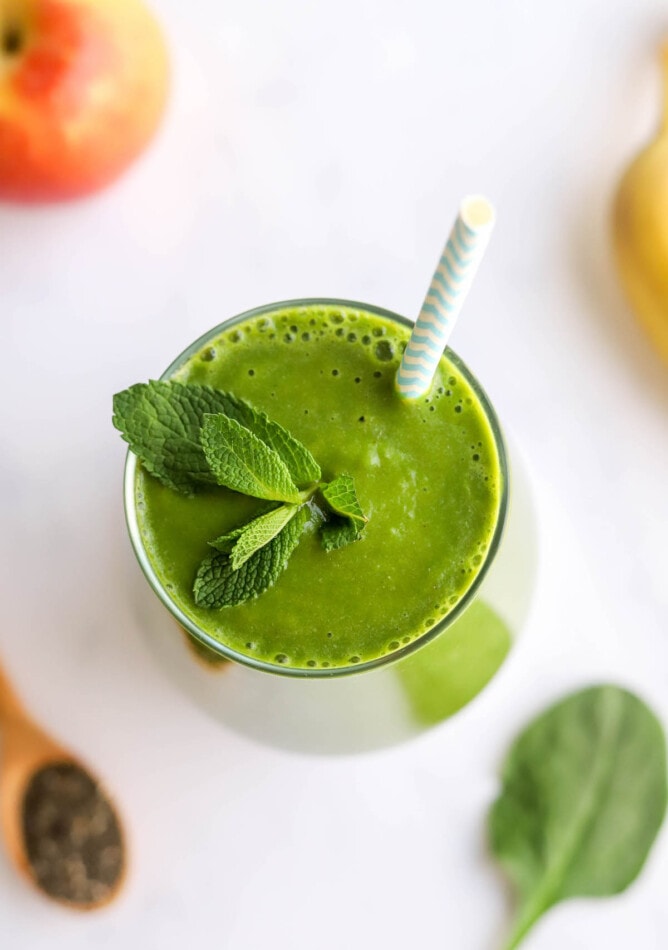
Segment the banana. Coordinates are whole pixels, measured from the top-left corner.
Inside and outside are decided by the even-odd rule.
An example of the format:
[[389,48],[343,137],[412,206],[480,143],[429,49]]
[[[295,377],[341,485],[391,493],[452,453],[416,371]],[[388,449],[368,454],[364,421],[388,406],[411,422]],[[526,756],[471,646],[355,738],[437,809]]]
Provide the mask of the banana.
[[633,310],[645,328],[664,359],[668,362],[668,42],[661,49],[666,99],[662,124],[655,140],[642,150],[624,173],[614,199],[613,210],[613,235],[616,264],[624,291]]

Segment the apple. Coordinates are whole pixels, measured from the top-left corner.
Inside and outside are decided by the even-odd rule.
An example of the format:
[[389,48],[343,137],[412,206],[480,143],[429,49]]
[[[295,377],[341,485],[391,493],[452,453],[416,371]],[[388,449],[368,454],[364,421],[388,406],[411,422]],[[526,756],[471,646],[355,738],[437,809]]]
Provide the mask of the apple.
[[96,191],[115,179],[143,150],[158,126],[166,101],[168,85],[168,58],[160,26],[140,0],[0,0],[0,198],[30,202],[75,198]]

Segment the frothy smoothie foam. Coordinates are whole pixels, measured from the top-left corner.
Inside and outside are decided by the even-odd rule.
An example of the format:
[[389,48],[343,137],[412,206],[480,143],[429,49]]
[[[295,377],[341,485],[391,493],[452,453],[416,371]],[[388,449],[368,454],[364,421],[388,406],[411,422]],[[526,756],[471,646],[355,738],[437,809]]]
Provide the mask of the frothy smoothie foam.
[[444,617],[457,610],[481,572],[501,518],[501,465],[489,415],[460,363],[449,351],[441,358],[430,393],[413,402],[398,399],[393,382],[410,330],[387,315],[328,303],[282,307],[227,326],[172,369],[171,380],[205,384],[233,393],[264,411],[308,447],[321,465],[325,481],[342,471],[353,475],[362,508],[369,518],[362,540],[326,553],[312,524],[274,586],[257,598],[238,606],[212,610],[195,606],[192,590],[197,567],[210,551],[205,540],[232,530],[262,510],[258,501],[220,487],[207,487],[192,498],[177,494],[138,467],[135,485],[136,514],[146,555],[164,592],[193,625],[233,654],[283,670],[336,671],[381,659],[428,635]]

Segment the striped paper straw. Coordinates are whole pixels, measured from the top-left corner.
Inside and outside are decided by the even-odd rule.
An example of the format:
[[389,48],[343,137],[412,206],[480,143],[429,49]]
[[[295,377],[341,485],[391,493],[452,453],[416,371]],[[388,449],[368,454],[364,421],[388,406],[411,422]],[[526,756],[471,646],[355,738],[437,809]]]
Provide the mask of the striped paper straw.
[[480,195],[464,198],[457,218],[433,277],[420,313],[402,358],[396,377],[396,388],[402,398],[413,399],[425,394],[429,390],[439,362],[487,245],[495,220],[494,210],[488,201]]

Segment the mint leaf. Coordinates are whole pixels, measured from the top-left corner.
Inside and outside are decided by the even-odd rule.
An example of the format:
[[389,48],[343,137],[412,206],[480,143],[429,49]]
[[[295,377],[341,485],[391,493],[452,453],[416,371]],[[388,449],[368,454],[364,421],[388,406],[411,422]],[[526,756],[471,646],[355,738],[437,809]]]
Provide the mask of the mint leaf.
[[287,523],[294,516],[298,509],[297,505],[283,505],[264,512],[246,524],[208,543],[220,552],[231,555],[232,568],[236,570],[257,550],[269,542]]
[[288,470],[278,453],[238,422],[222,414],[204,416],[201,434],[201,441],[206,458],[218,484],[253,497],[270,500],[300,503],[303,499],[291,478]]
[[151,381],[146,384],[138,384],[114,396],[113,424],[149,472],[173,490],[191,495],[203,484],[215,483],[201,445],[200,432],[206,413],[222,413],[249,429],[280,456],[297,486],[303,487],[318,481],[322,474],[309,450],[279,425],[244,401],[230,394],[200,384],[185,384],[174,381]]
[[240,537],[244,532],[246,527],[245,525],[234,529],[228,533],[217,538],[212,541],[208,542],[210,546],[223,553],[230,554],[233,548]]
[[322,495],[330,507],[335,513],[348,517],[360,531],[368,520],[365,516],[358,501],[352,476],[345,474],[338,476],[322,488]]
[[253,554],[235,571],[228,554],[217,551],[205,559],[198,570],[193,589],[195,601],[198,606],[209,608],[219,608],[238,605],[259,595],[271,586],[284,569],[290,556],[298,544],[303,529],[309,517],[308,506],[301,506],[279,533]]
[[113,401],[113,423],[132,450],[141,460],[145,469],[170,488],[181,493],[191,495],[204,483],[214,483],[200,440],[200,432],[205,414],[226,411],[228,400],[225,394],[205,386],[187,386],[179,383],[151,381],[147,384],[137,384],[115,395]]
[[266,414],[255,409],[247,403],[229,396],[227,398],[235,401],[234,414],[226,412],[230,417],[235,419],[251,431],[277,453],[285,464],[295,484],[301,489],[321,480],[321,468],[308,449],[277,423],[269,419]]
[[343,473],[321,488],[322,495],[331,513],[327,521],[320,529],[321,542],[324,549],[328,551],[334,550],[360,539],[364,528],[368,520],[362,510],[357,497],[352,476]]
[[299,507],[295,505],[284,505],[257,518],[247,524],[231,550],[231,565],[234,570],[238,570],[254,553],[272,540],[286,525],[295,515]]
[[322,546],[325,551],[330,551],[340,548],[361,538],[361,533],[351,519],[341,516],[333,515],[320,529],[320,535]]
[[243,400],[229,393],[219,393],[225,404],[218,410],[248,429],[262,441],[278,453],[288,470],[292,479],[298,487],[305,487],[321,479],[321,469],[308,449],[279,424],[271,420],[265,413],[258,410]]

